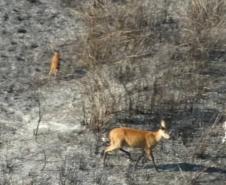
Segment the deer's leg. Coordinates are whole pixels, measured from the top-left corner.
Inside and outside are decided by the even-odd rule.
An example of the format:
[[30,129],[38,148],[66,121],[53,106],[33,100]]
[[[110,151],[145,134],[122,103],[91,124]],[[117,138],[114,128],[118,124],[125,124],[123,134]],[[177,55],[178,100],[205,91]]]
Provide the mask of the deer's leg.
[[129,158],[132,162],[133,160],[130,153],[122,148],[120,148],[120,151],[124,152]]
[[154,156],[152,151],[150,151],[151,157],[155,168],[158,173],[159,171],[155,163]]
[[111,142],[110,146],[107,147],[104,152],[103,161],[105,167],[105,162],[108,152],[110,152],[121,148],[121,143],[114,144],[116,143]]
[[50,77],[52,73],[52,68],[50,68],[49,75]]
[[139,162],[144,156],[144,151],[138,158],[135,164],[134,169],[136,169]]
[[149,160],[152,160],[154,166],[157,172],[159,172],[159,171],[155,163],[154,156],[152,152],[152,149],[148,148],[150,149],[146,148],[148,149],[145,149],[145,151]]

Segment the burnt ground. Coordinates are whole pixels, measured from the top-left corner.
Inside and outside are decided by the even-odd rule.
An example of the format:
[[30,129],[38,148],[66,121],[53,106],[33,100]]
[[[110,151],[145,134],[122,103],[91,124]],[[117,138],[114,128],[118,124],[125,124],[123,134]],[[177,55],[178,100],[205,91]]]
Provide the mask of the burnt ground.
[[[103,167],[101,152],[104,148],[104,143],[99,142],[99,137],[84,125],[84,107],[83,80],[87,75],[88,71],[80,67],[76,52],[78,49],[76,45],[79,36],[81,36],[84,30],[81,20],[74,10],[82,3],[80,2],[37,0],[0,0],[0,9],[0,115],[0,185],[61,184],[79,184],[83,185],[96,184],[117,185],[174,184],[209,184],[226,185],[226,146],[220,142],[225,132],[222,129],[222,119],[217,118],[224,111],[225,89],[225,56],[215,57],[203,74],[209,76],[210,82],[205,97],[195,104],[192,110],[175,109],[170,112],[171,121],[170,122],[173,133],[172,139],[160,143],[154,151],[155,157],[160,173],[156,172],[151,161],[145,161],[139,164],[138,168],[134,171],[134,162],[130,162],[124,154],[120,152],[114,153],[107,158],[107,166]],[[155,114],[151,115],[141,113],[131,116],[123,113],[112,118],[112,124],[104,130],[105,136],[110,128],[124,125],[139,128],[154,130],[158,128],[159,115]],[[63,61],[60,76],[55,79],[54,77],[48,78],[49,60],[54,48],[60,49],[63,54]],[[133,158],[138,158],[141,152],[139,150],[131,151]],[[125,91],[118,87],[117,94]]]

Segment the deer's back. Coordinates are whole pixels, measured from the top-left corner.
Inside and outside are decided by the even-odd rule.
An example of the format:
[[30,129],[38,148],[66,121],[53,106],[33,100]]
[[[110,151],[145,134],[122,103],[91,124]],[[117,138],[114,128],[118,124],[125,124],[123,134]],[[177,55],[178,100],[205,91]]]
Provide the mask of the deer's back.
[[109,135],[109,139],[114,142],[122,142],[120,143],[124,146],[127,146],[137,148],[143,148],[146,144],[146,137],[149,132],[147,131],[140,130],[136,129],[123,127],[124,128],[116,128],[111,131]]

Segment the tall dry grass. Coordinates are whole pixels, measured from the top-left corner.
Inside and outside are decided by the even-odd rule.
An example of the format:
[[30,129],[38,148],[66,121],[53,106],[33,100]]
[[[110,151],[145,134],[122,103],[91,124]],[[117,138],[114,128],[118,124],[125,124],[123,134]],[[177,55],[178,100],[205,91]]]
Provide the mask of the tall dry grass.
[[158,1],[152,1],[148,2],[131,0],[127,2],[118,2],[103,0],[96,0],[83,11],[84,21],[87,27],[87,42],[83,57],[83,61],[87,64],[102,64],[118,62],[122,60],[129,60],[135,57],[144,56],[152,54],[152,50],[155,43],[159,42],[160,37],[159,27],[166,19],[167,14],[165,9],[163,7],[157,8]]
[[188,47],[189,51],[186,54],[196,58],[197,59],[210,57],[212,55],[222,52],[226,49],[226,4],[224,0],[192,0],[184,16],[182,16],[181,23],[183,25],[181,30],[182,36],[182,44]]
[[[89,109],[90,118],[88,120],[88,125],[97,130],[109,120],[114,112],[118,110],[115,106],[118,106],[115,100],[115,94],[111,92],[110,87],[111,83],[110,79],[100,72],[102,70],[102,66],[118,64],[123,68],[130,70],[132,63],[141,61],[143,57],[151,56],[155,51],[155,44],[159,42],[160,37],[160,33],[158,29],[162,22],[166,21],[166,11],[162,7],[156,8],[158,2],[156,1],[152,4],[149,2],[148,4],[140,1],[131,0],[127,2],[123,1],[94,0],[89,6],[84,8],[82,12],[84,22],[87,28],[87,36],[84,41],[84,47],[81,56],[84,65],[89,69],[88,80],[85,86],[88,97],[89,95],[88,101],[91,106]],[[108,93],[108,97],[104,96]],[[124,79],[130,79],[125,77]],[[116,72],[112,71],[117,75]]]
[[[156,92],[152,92],[154,88],[154,83],[147,83],[154,79],[144,79],[148,82],[142,87],[130,88],[139,91],[150,91],[150,96],[156,96],[149,99],[154,100],[150,106],[156,106],[168,104],[172,107],[183,103],[195,101],[201,96],[204,84],[199,75],[199,68],[203,68],[203,65],[197,65],[198,61],[202,64],[209,61],[211,57],[220,55],[225,51],[226,35],[226,3],[222,0],[192,0],[188,6],[184,7],[185,11],[181,11],[181,7],[176,7],[177,1],[155,0],[144,1],[130,0],[125,1],[121,0],[95,0],[89,2],[88,6],[85,6],[82,11],[82,15],[86,28],[87,33],[84,38],[81,51],[81,59],[83,63],[89,70],[88,76],[85,87],[86,95],[88,96],[89,112],[88,124],[95,128],[100,128],[111,119],[112,114],[119,109],[119,104],[114,102],[117,97],[116,93],[112,91],[111,87],[113,79],[105,74],[101,73],[104,66],[118,65],[123,69],[128,72],[124,72],[122,81],[120,81],[119,73],[112,66],[111,76],[116,76],[125,88],[128,83],[139,81],[136,77],[136,71],[130,72],[134,69],[133,65],[138,65],[144,61],[150,61],[150,66],[154,64],[157,69],[155,73],[160,89]],[[128,107],[137,107],[131,104],[139,101],[139,95],[136,100],[130,101],[133,92],[128,91],[127,97],[129,102]],[[149,107],[149,100],[141,103],[145,107]],[[172,101],[166,94],[172,93]],[[179,98],[175,97],[175,88]],[[188,92],[191,92],[188,97]]]

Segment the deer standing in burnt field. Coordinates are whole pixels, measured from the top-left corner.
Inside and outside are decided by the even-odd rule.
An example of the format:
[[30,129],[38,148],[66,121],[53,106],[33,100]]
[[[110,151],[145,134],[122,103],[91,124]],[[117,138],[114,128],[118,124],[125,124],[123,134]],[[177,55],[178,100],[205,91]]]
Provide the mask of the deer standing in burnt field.
[[49,76],[51,76],[51,74],[54,74],[55,77],[59,71],[60,67],[60,63],[61,57],[59,51],[55,51],[51,59],[50,67]]
[[[116,150],[120,150],[127,154],[131,160],[131,158],[130,153],[127,151],[123,149],[123,147],[138,148],[142,148],[146,154],[147,158],[152,161],[157,172],[158,170],[155,163],[153,153],[153,149],[156,145],[162,138],[167,139],[171,138],[167,130],[166,125],[164,120],[161,120],[160,126],[159,130],[155,131],[149,131],[141,130],[130,128],[123,127],[121,128],[115,128],[110,131],[109,135],[110,145],[105,149],[104,154],[104,164],[105,166],[105,161],[108,153]],[[136,163],[135,167],[140,159],[144,155],[140,156]]]

